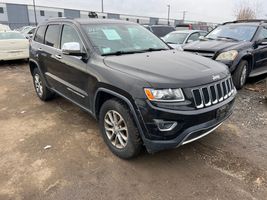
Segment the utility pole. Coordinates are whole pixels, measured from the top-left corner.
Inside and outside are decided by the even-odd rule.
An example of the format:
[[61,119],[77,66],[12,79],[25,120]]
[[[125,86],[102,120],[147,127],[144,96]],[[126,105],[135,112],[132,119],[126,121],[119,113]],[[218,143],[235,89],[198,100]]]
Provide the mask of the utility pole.
[[103,14],[104,10],[104,2],[103,1],[105,0],[101,0],[101,11]]
[[168,25],[170,25],[170,5],[167,5],[168,9]]
[[37,20],[36,13],[36,9],[35,0],[33,0],[34,14],[35,20],[35,24],[37,27]]
[[187,11],[183,11],[183,23],[184,23]]

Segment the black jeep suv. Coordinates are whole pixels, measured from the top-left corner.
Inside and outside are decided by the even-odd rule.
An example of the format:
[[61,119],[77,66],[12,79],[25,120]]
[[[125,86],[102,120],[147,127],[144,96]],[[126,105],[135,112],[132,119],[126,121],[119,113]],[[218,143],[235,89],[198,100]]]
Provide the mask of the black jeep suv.
[[247,20],[245,21],[241,21],[227,22],[210,32],[207,36],[203,38],[199,41],[188,44],[183,47],[185,51],[196,53],[203,56],[208,57],[221,62],[228,65],[229,69],[232,74],[234,84],[237,89],[241,89],[245,83],[248,76],[253,77],[267,72],[267,20]]
[[173,50],[157,37],[143,27],[137,24],[118,20],[82,19],[73,20],[60,18],[48,21],[39,25],[30,46],[30,68],[36,92],[41,100],[46,101],[58,94],[71,101],[90,113],[99,121],[101,132],[105,142],[113,153],[122,158],[131,158],[139,153],[143,144],[150,153],[165,149],[174,148],[201,138],[216,129],[232,112],[233,105],[236,92],[228,69],[225,65],[203,57]]

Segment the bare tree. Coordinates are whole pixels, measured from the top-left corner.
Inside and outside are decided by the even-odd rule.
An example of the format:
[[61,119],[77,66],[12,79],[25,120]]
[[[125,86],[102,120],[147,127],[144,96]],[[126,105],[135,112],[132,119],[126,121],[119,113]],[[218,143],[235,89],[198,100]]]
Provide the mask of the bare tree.
[[249,0],[242,0],[242,2],[241,0],[237,6],[236,4],[236,8],[234,12],[237,19],[238,20],[242,20],[253,19],[258,18],[256,17],[260,15],[260,8],[261,3],[258,1],[254,1],[252,0],[252,2]]

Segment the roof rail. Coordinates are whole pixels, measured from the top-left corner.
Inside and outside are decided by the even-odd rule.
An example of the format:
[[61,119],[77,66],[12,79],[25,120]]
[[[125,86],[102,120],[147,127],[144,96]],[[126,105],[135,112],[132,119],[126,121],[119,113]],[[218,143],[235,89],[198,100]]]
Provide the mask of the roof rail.
[[54,20],[63,19],[70,19],[66,17],[55,17],[53,18],[48,18],[44,20],[47,21]]
[[240,23],[251,22],[266,23],[267,23],[267,19],[249,19],[247,20],[239,20],[227,22],[223,23],[222,25],[233,23]]

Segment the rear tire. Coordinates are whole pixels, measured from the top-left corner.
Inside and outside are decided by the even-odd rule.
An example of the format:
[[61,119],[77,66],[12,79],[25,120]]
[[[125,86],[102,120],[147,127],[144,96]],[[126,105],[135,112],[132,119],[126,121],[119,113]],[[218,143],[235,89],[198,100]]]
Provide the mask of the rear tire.
[[102,135],[105,142],[108,146],[112,153],[119,157],[123,159],[129,159],[134,157],[138,155],[142,148],[142,142],[139,133],[129,109],[124,103],[115,99],[105,101],[100,110],[99,123]]
[[38,97],[43,101],[47,101],[53,99],[55,95],[55,93],[48,89],[43,78],[42,77],[40,72],[38,68],[35,68],[33,71],[33,81],[35,90]]
[[234,85],[235,85],[236,89],[242,89],[242,88],[245,84],[247,79],[249,66],[248,61],[244,60],[241,60],[241,61],[238,65],[236,70],[235,71],[232,76]]

